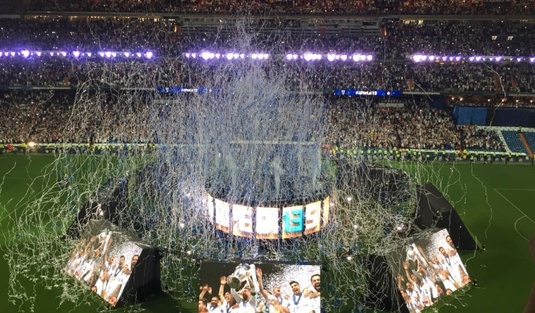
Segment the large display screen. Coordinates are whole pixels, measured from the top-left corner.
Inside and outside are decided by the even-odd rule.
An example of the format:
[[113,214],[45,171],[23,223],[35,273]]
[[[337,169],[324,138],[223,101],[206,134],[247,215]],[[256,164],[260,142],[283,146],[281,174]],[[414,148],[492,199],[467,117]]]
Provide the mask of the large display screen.
[[263,206],[253,207],[230,203],[213,197],[207,194],[204,201],[206,203],[204,207],[209,211],[204,214],[217,229],[227,233],[231,233],[235,236],[260,239],[287,239],[300,237],[304,235],[309,235],[318,232],[328,224],[330,209],[329,197],[319,201],[299,205],[280,207],[273,207]]
[[199,312],[258,312],[321,313],[321,267],[317,265],[298,265],[279,263],[216,263],[206,262],[201,264],[201,284],[199,288]]
[[85,231],[68,260],[66,269],[68,274],[76,278],[77,280],[90,287],[92,291],[96,293],[112,306],[116,305],[120,298],[143,249],[134,242],[135,239],[123,233],[114,225],[107,221],[94,221],[89,222]]
[[279,208],[261,207],[256,207],[256,239],[279,239]]
[[236,236],[251,238],[253,231],[253,208],[241,205],[233,204],[232,207],[233,234]]
[[443,229],[433,234],[427,238],[416,241],[405,247],[389,255],[387,259],[393,273],[398,288],[410,312],[419,312],[439,301],[442,297],[446,296],[454,292],[458,289],[468,284],[471,280],[462,262],[450,236],[447,230]]

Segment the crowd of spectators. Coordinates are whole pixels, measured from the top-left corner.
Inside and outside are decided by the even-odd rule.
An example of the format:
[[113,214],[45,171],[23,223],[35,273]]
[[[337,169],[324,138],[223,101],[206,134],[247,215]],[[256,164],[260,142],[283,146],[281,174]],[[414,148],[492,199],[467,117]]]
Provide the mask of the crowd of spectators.
[[327,139],[329,144],[348,148],[357,146],[366,149],[376,148],[383,149],[399,148],[452,150],[461,147],[460,133],[456,126],[452,116],[448,111],[430,108],[424,103],[419,104],[409,101],[401,108],[378,107],[368,100],[349,98],[340,98],[333,102],[329,114],[329,129]]
[[[285,75],[288,84],[292,89],[306,84],[309,90],[320,92],[328,92],[334,89],[381,90],[395,90],[425,92],[439,92],[447,94],[466,93],[472,92],[493,94],[518,93],[535,93],[535,64],[515,63],[494,64],[472,63],[442,64],[437,63],[383,62],[335,64],[326,62],[312,63],[279,60],[266,62],[265,66]],[[94,58],[90,59],[76,59],[72,57],[42,56],[25,59],[18,57],[0,59],[0,86],[11,87],[68,87],[75,88],[88,83],[100,83],[105,85],[126,88],[149,88],[179,86],[191,88],[206,86],[206,77],[220,65],[224,68],[225,61],[211,63],[198,60],[185,60],[174,58],[160,58],[156,60],[126,60],[118,61]],[[522,103],[521,106],[528,106],[532,103]]]
[[[172,118],[165,110],[170,108],[161,101],[151,92],[106,92],[63,90],[15,90],[0,92],[0,109],[3,113],[0,125],[0,144],[28,142],[32,141],[42,143],[148,143],[154,141],[188,143],[187,131],[188,115],[187,110],[178,116],[175,109]],[[371,97],[329,97],[327,113],[328,117],[324,135],[324,143],[342,149],[359,149],[369,153],[370,149],[410,149],[504,151],[504,145],[495,131],[475,126],[457,126],[450,109],[438,109],[430,107],[425,97],[419,98],[404,98],[391,101],[386,101]],[[171,123],[173,132],[165,130],[155,132],[150,125]]]
[[[258,32],[253,35],[237,28],[235,32],[207,32],[183,31],[177,21],[138,18],[30,18],[25,19],[0,19],[0,51],[19,51],[23,49],[49,51],[119,51],[140,52],[153,51],[156,57],[152,60],[120,58],[112,59],[49,55],[23,57],[0,56],[1,109],[6,114],[0,127],[0,140],[4,142],[34,141],[45,142],[85,142],[90,138],[97,142],[148,142],[154,136],[138,117],[151,115],[151,94],[158,87],[181,86],[191,88],[205,86],[223,73],[218,67],[225,62],[184,59],[183,53],[203,50],[253,52],[261,50],[277,55],[262,65],[283,78],[290,88],[307,87],[309,91],[329,93],[334,89],[376,90],[380,89],[457,94],[462,105],[534,107],[532,98],[524,98],[503,102],[507,93],[535,93],[535,64],[528,62],[453,62],[414,63],[408,58],[415,53],[435,53],[439,55],[509,55],[529,57],[535,41],[527,21],[461,21],[447,20],[410,23],[386,20],[374,35],[358,36],[341,32],[336,35],[279,32]],[[328,143],[341,146],[360,145],[365,148],[455,149],[461,147],[501,149],[494,133],[468,128],[457,128],[449,111],[433,109],[421,103],[402,101],[401,105],[379,106],[368,99],[350,98],[336,98],[329,111]],[[315,62],[287,61],[282,57],[289,52],[302,53],[306,51],[369,53],[374,54],[374,61],[360,63],[324,60]],[[90,1],[96,10],[119,10],[128,4],[133,12],[146,5],[156,9],[162,4],[167,8],[171,1]],[[74,97],[99,105],[85,107],[85,118],[77,120],[67,116],[73,109]],[[417,1],[382,1],[383,8],[403,8],[408,2],[413,10],[427,10]],[[201,12],[208,1],[180,1],[180,7],[197,6]],[[117,91],[126,89],[146,90],[148,94],[140,98]],[[471,93],[495,94],[487,99],[475,98],[463,101],[459,98]],[[90,2],[40,1],[44,5],[54,3],[58,5],[86,5]],[[307,7],[314,13],[320,2],[300,1],[300,7]],[[274,1],[268,5],[295,6],[296,1]],[[88,90],[108,89],[97,98]],[[218,1],[221,6],[231,8],[234,2]],[[125,103],[131,106],[129,112],[116,105]],[[64,120],[72,121],[66,126]]]
[[[383,26],[384,31],[376,36],[357,36],[341,33],[337,35],[272,33],[259,32],[253,35],[244,33],[213,33],[182,31],[175,21],[145,19],[63,18],[32,18],[28,19],[0,19],[0,51],[12,51],[18,49],[71,52],[76,50],[96,53],[103,50],[138,52],[153,51],[158,59],[138,66],[147,68],[142,74],[153,73],[154,80],[145,79],[146,87],[163,84],[171,85],[185,81],[180,70],[184,53],[203,50],[222,51],[265,51],[281,57],[290,52],[314,51],[344,53],[358,52],[374,54],[375,61],[370,64],[354,64],[350,62],[314,62],[314,69],[306,70],[310,74],[309,83],[314,89],[337,88],[411,90],[451,92],[533,92],[535,88],[535,64],[527,62],[535,42],[528,21],[426,21],[422,24],[399,21],[386,21]],[[78,59],[71,56],[62,59],[57,57],[32,57],[28,59],[5,57],[0,58],[2,64],[0,84],[11,86],[76,86],[81,82],[94,78],[101,78],[102,67],[113,67],[114,71],[105,79],[132,83],[132,76],[116,61],[89,62],[84,56]],[[438,62],[417,64],[409,60],[414,53],[434,53],[438,55],[512,55],[525,57],[523,62],[442,63]],[[287,62],[279,59],[273,66],[286,66]],[[129,67],[132,62],[125,62],[124,67]]]
[[476,151],[498,151],[502,152],[505,151],[503,143],[495,131],[481,128],[471,125],[468,125],[460,127],[461,140],[463,148],[467,150]]
[[79,11],[102,12],[160,12],[222,14],[246,13],[251,14],[330,14],[334,15],[353,14],[371,15],[390,14],[446,14],[467,15],[490,14],[529,14],[535,12],[535,6],[531,1],[513,0],[394,0],[352,0],[348,1],[298,0],[253,0],[249,1],[223,0],[117,0],[110,1],[106,0],[30,0],[25,8],[29,11]]
[[157,56],[180,57],[184,52],[200,50],[256,50],[282,55],[289,52],[312,51],[347,53],[359,52],[373,55],[378,60],[406,60],[416,53],[463,56],[479,55],[512,56],[530,57],[535,49],[535,40],[531,22],[510,20],[504,21],[482,20],[484,21],[452,20],[425,21],[421,23],[409,23],[397,20],[386,20],[373,32],[361,35],[355,35],[340,28],[339,32],[332,34],[323,34],[319,28],[312,32],[303,32],[301,26],[296,27],[295,33],[282,29],[271,31],[262,31],[263,24],[251,26],[248,31],[239,26],[219,28],[214,26],[208,31],[196,31],[192,29],[183,29],[179,21],[162,19],[132,18],[79,18],[46,18],[0,19],[0,35],[3,39],[0,43],[0,49],[23,48],[27,49],[71,51],[79,50],[96,52],[101,50],[130,51],[141,51],[152,50]]

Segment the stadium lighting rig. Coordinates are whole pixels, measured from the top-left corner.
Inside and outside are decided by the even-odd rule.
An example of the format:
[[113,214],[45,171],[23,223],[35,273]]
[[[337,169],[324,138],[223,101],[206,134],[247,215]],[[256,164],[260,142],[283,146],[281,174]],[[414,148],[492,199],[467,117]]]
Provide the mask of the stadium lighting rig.
[[435,62],[440,63],[456,63],[463,62],[476,63],[491,62],[495,63],[506,62],[514,62],[518,63],[523,62],[535,63],[535,57],[509,56],[482,56],[478,55],[470,56],[455,56],[441,55],[415,54],[411,56],[411,60],[416,63],[431,63]]
[[75,59],[88,58],[114,59],[118,58],[127,59],[144,59],[149,60],[156,57],[155,53],[151,51],[136,52],[126,51],[113,51],[109,50],[94,52],[76,50],[68,52],[69,51],[35,50],[30,50],[24,49],[22,50],[0,51],[0,59],[6,59],[19,57],[25,59],[32,58],[36,58],[45,56],[67,58],[71,57]]
[[374,56],[370,54],[332,54],[334,53],[325,54],[309,52],[301,53],[288,53],[284,55],[273,55],[268,53],[258,52],[253,53],[233,52],[220,53],[216,52],[203,51],[201,52],[188,52],[183,54],[184,59],[197,59],[206,61],[211,60],[226,60],[230,61],[235,60],[243,60],[247,59],[254,60],[266,60],[274,58],[285,59],[283,60],[291,61],[302,60],[308,62],[326,60],[330,62],[339,61],[369,62],[374,60]]

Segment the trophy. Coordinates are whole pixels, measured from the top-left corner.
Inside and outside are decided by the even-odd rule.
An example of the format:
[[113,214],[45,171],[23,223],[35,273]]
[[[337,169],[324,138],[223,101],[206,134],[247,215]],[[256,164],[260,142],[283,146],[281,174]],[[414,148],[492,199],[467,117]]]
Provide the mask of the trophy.
[[256,269],[254,264],[246,264],[242,263],[237,266],[232,274],[227,277],[227,283],[231,289],[232,288],[236,290],[242,290],[245,286],[249,286],[252,294],[254,294],[259,291],[259,287],[256,275]]

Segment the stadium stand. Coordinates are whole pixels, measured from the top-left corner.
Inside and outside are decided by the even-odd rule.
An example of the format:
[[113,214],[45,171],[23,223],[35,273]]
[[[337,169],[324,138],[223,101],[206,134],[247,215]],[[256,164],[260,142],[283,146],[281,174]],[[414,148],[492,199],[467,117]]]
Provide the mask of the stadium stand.
[[508,147],[513,153],[528,153],[523,142],[522,141],[517,131],[502,131],[503,136]]

